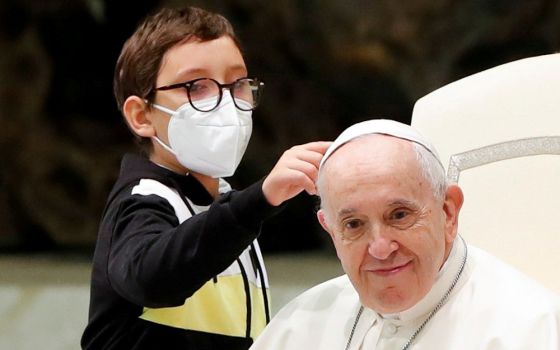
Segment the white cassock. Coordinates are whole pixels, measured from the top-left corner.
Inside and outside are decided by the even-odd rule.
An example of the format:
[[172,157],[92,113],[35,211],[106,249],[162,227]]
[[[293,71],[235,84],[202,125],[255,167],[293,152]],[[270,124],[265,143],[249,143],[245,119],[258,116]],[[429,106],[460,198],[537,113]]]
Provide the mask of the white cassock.
[[355,329],[349,349],[378,350],[401,350],[413,334],[427,318],[449,289],[459,271],[466,252],[467,258],[463,271],[446,302],[425,325],[408,349],[427,350],[560,350],[560,298],[531,279],[487,253],[469,245],[467,250],[462,239],[456,239],[448,260],[440,271],[436,282],[431,290],[421,301],[411,308],[397,314],[381,315],[365,307],[357,323],[356,318],[361,305],[357,293],[346,276],[335,278],[312,288],[291,301],[278,313],[250,349],[254,350],[345,349],[355,324]]

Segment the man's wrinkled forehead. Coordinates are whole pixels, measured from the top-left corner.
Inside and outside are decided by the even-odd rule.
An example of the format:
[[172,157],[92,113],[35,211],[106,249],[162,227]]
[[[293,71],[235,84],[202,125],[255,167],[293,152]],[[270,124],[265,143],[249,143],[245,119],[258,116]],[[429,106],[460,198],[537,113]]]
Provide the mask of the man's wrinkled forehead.
[[330,156],[338,149],[345,144],[355,139],[366,135],[375,134],[380,134],[387,135],[406,140],[416,143],[422,146],[435,156],[436,159],[441,162],[437,153],[433,145],[414,129],[410,126],[396,121],[384,119],[374,119],[355,124],[346,129],[338,136],[325,153],[321,161],[319,169],[321,169]]

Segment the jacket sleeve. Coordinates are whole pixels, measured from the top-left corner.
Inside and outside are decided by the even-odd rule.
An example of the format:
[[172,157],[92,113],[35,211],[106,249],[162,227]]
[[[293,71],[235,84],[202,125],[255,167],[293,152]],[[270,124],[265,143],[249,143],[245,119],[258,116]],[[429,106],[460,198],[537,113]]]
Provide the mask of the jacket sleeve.
[[280,209],[269,205],[262,194],[262,180],[242,191],[232,191],[222,196],[211,205],[207,211],[195,215],[179,224],[173,208],[165,199],[156,195],[142,196],[134,195],[123,201],[117,206],[116,223],[113,230],[108,259],[108,274],[111,285],[121,296],[139,305],[150,307],[166,307],[180,305],[206,282],[229,266],[258,235],[262,221]]

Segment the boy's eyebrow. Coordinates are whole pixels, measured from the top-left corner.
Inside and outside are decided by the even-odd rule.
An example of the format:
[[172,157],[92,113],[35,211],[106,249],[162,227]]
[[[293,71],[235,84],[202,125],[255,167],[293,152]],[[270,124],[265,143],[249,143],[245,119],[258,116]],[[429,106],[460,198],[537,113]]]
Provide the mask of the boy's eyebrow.
[[245,65],[241,64],[234,64],[236,65],[229,66],[226,68],[230,71],[236,71],[241,70],[246,71],[247,69]]
[[195,74],[199,75],[199,74],[207,72],[205,71],[207,70],[200,68],[189,68],[187,69],[179,70],[177,76],[176,83],[182,82],[188,80],[192,80],[189,77]]
[[[208,70],[201,68],[186,68],[188,69],[179,70],[177,74],[177,81],[172,83],[179,83],[184,81],[191,80],[191,76],[195,75],[199,75],[201,77],[207,77],[203,75],[206,74]],[[237,64],[226,67],[228,72],[244,71],[245,72],[247,71],[246,66],[242,64]]]

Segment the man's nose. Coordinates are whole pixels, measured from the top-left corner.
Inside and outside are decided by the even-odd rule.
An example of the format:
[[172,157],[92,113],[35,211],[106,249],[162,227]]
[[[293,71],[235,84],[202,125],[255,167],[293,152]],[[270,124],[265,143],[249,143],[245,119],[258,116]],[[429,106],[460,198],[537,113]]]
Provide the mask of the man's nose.
[[399,246],[397,242],[392,239],[391,235],[385,233],[378,229],[374,233],[370,235],[368,245],[368,251],[371,256],[377,259],[382,260],[389,258],[394,251],[398,250]]

